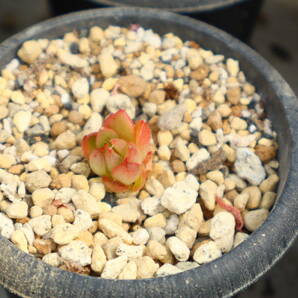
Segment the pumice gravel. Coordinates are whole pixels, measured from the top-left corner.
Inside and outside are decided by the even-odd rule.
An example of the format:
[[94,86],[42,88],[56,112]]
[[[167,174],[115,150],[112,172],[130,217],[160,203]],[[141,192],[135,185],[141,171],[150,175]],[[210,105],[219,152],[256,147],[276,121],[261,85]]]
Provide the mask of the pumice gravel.
[[[279,180],[277,172],[279,164],[276,158],[278,147],[276,136],[266,115],[262,98],[240,69],[241,62],[212,52],[193,41],[184,41],[171,33],[161,36],[134,23],[130,28],[111,26],[105,29],[93,27],[87,32],[69,32],[60,39],[52,40],[42,39],[25,41],[16,56],[1,72],[0,81],[0,235],[9,239],[20,249],[41,259],[50,265],[74,272],[112,279],[141,279],[175,274],[207,263],[230,251],[243,241],[265,221],[276,198],[276,190]],[[83,157],[80,144],[83,136],[99,130],[105,117],[123,108],[133,120],[144,119],[151,127],[155,149],[152,172],[143,189],[137,193],[108,194],[100,178],[94,175]]]

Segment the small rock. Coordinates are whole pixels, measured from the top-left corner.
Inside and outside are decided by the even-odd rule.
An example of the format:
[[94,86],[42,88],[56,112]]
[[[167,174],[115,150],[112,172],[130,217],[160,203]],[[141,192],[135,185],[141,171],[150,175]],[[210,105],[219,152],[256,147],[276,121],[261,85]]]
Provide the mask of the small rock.
[[31,40],[23,43],[17,54],[23,61],[29,64],[34,63],[39,57],[42,52],[42,50],[38,41],[32,40]]
[[135,261],[129,261],[125,266],[119,276],[118,279],[131,279],[133,280],[137,278],[137,265]]
[[238,148],[237,151],[237,156],[235,164],[235,169],[237,174],[242,178],[247,180],[253,185],[258,185],[264,180],[266,175],[265,170],[258,156],[252,152],[252,151],[247,148]]
[[22,133],[28,129],[30,125],[32,115],[30,111],[23,111],[21,110],[16,113],[13,118],[13,122],[16,127],[18,130],[18,131]]
[[133,223],[137,221],[137,220],[140,216],[140,212],[138,210],[136,205],[134,204],[130,204],[123,204],[116,206],[112,208],[112,212],[113,212],[121,216],[122,220],[125,222]]
[[185,224],[181,224],[177,230],[175,234],[176,236],[177,237],[185,243],[189,249],[191,249],[196,239],[197,233],[198,232]]
[[29,223],[36,234],[40,236],[43,236],[48,233],[51,229],[51,216],[49,215],[42,215],[38,217],[36,217],[34,218],[29,221]]
[[217,144],[216,137],[210,130],[204,129],[200,131],[198,136],[199,138],[199,142],[204,146],[211,146]]
[[165,229],[166,235],[173,235],[177,229],[178,227],[179,222],[179,218],[176,214],[172,214],[167,220],[167,223]]
[[152,258],[148,256],[145,256],[138,258],[136,262],[137,262],[137,278],[140,279],[145,278],[149,278],[153,277],[156,271],[158,270],[159,266],[158,264],[154,262]]
[[135,246],[133,245],[128,245],[124,243],[121,243],[118,247],[116,251],[116,255],[119,256],[125,255],[126,256],[129,258],[134,258],[143,256],[144,250],[144,246],[140,245]]
[[55,148],[59,150],[66,149],[71,149],[75,147],[76,145],[76,136],[70,131],[66,131],[62,133],[56,138],[56,139],[54,143]]
[[233,248],[237,247],[240,244],[249,237],[249,234],[248,234],[241,232],[237,232],[235,235]]
[[196,249],[194,253],[193,258],[197,263],[202,264],[210,262],[216,259],[222,255],[221,250],[219,249],[214,241],[208,241],[204,243],[203,243]]
[[98,113],[102,112],[102,111],[105,106],[110,95],[109,92],[102,88],[98,88],[91,91],[90,98],[92,109],[93,111]]
[[267,218],[269,214],[269,211],[266,209],[259,209],[251,211],[250,211],[245,214],[244,217],[244,222],[245,226],[248,231],[252,232],[259,228],[264,222]]
[[60,257],[59,257],[58,253],[49,253],[45,255],[44,255],[42,259],[42,261],[43,261],[48,264],[53,266],[58,267],[61,263]]
[[234,200],[234,206],[241,211],[244,211],[249,198],[249,194],[247,193],[242,193],[238,195],[237,196]]
[[272,192],[265,192],[262,198],[261,205],[260,203],[260,208],[268,209],[268,210],[274,205],[276,197],[276,193]]
[[186,109],[184,105],[178,105],[173,108],[165,112],[160,116],[158,121],[158,125],[161,130],[170,130],[178,128],[181,124],[181,122],[183,118],[184,112],[185,114]]
[[30,209],[30,217],[32,218],[37,217],[42,215],[43,211],[41,207],[37,206],[32,206]]
[[102,127],[103,118],[102,117],[99,113],[93,112],[90,117],[88,121],[86,123],[84,127],[84,131],[90,133],[97,131]]
[[162,184],[155,178],[152,175],[147,181],[145,185],[146,190],[151,194],[157,197],[160,197],[163,193],[164,192],[164,188]]
[[60,224],[54,227],[51,232],[51,237],[54,241],[56,243],[60,245],[64,245],[69,243],[77,237],[81,231],[79,226],[78,225],[74,225],[67,223],[62,223],[64,224]]
[[233,215],[229,212],[224,211],[216,214],[211,220],[211,226],[209,235],[215,242],[218,248],[220,248],[222,252],[226,252],[230,251],[233,245],[234,236],[235,228],[235,219]]
[[188,270],[193,269],[199,266],[199,264],[195,262],[178,262],[175,266],[181,270],[184,271]]
[[87,79],[85,78],[81,78],[77,80],[76,80],[73,84],[71,88],[72,90],[73,95],[78,99],[83,97],[87,95],[88,95],[89,91],[89,84]]
[[243,194],[247,193],[249,196],[249,198],[246,206],[248,210],[249,209],[255,209],[259,207],[261,200],[261,192],[257,186],[251,186],[246,188],[242,191],[242,195]]
[[184,142],[180,139],[178,139],[177,143],[176,141],[175,152],[175,156],[181,160],[181,161],[185,161],[189,160],[190,153]]
[[148,217],[144,222],[144,227],[148,229],[148,228],[155,227],[159,227],[164,228],[166,225],[166,220],[165,216],[161,213],[159,213],[151,217]]
[[9,168],[16,163],[16,160],[14,156],[10,154],[0,154],[0,168],[7,169]]
[[0,212],[0,235],[9,239],[10,239],[11,236],[15,229],[14,228],[13,221],[4,214],[5,213]]
[[88,66],[88,63],[86,59],[82,58],[78,55],[71,54],[71,53],[65,50],[61,49],[59,49],[57,53],[58,58],[59,58],[62,63],[68,65],[72,67],[81,68]]
[[18,230],[14,230],[11,236],[11,240],[18,248],[27,253],[28,253],[28,245],[27,240],[23,232],[24,231]]
[[14,103],[22,105],[25,104],[25,97],[21,91],[17,90],[18,91],[13,91],[11,94],[10,98]]
[[124,109],[131,118],[134,118],[135,116],[135,108],[130,99],[127,95],[121,94],[117,94],[113,95],[110,95],[107,101],[106,106],[108,110],[110,113],[114,113],[121,109]]
[[174,236],[170,237],[169,237],[166,242],[168,247],[178,261],[187,261],[189,257],[190,253],[190,251],[186,244],[178,238]]
[[166,93],[164,90],[155,90],[150,94],[149,98],[149,102],[154,103],[158,105],[162,104],[165,101]]
[[153,240],[161,243],[165,243],[165,230],[163,228],[159,227],[156,226],[156,227],[147,228],[147,230],[150,236],[150,240]]
[[101,200],[105,197],[106,193],[104,184],[102,183],[100,183],[94,182],[90,184],[89,193],[98,200],[100,201]]
[[25,180],[26,188],[31,192],[33,192],[38,189],[42,188],[46,188],[50,185],[51,181],[51,177],[43,170],[39,170],[31,173],[27,175]]
[[138,76],[134,75],[130,75],[126,76],[121,76],[117,83],[119,86],[122,92],[126,94],[131,97],[136,97],[140,96],[145,92],[146,88],[146,83],[144,79]]
[[91,263],[91,255],[92,251],[83,241],[77,240],[75,240],[66,245],[59,248],[59,253],[63,259],[72,263],[82,266],[90,265]]
[[48,172],[50,171],[52,167],[52,163],[50,158],[48,157],[50,156],[46,156],[44,157],[38,158],[31,161],[26,165],[26,170],[32,172],[39,170],[44,170]]
[[217,193],[217,186],[214,182],[210,180],[205,180],[200,186],[200,195],[205,206],[208,210],[214,210],[215,206],[215,197]]
[[128,260],[128,257],[124,255],[116,258],[112,260],[108,260],[105,265],[103,271],[101,275],[101,279],[102,278],[114,279],[118,277],[121,272],[127,264]]
[[210,154],[205,148],[201,148],[203,149],[200,149],[196,152],[192,154],[190,158],[186,161],[186,166],[189,171],[193,169],[200,163],[203,161],[207,160],[210,156]]
[[190,68],[193,70],[197,69],[203,62],[203,60],[201,56],[199,51],[196,49],[192,49],[192,48],[188,50],[187,55],[187,60]]
[[111,54],[111,53],[104,49],[98,58],[100,66],[101,71],[104,77],[107,78],[111,77],[116,74],[116,73],[118,69],[118,65]]
[[101,273],[107,261],[105,253],[100,244],[95,242],[95,244],[92,252],[91,267],[92,270],[98,273]]
[[0,108],[0,120],[1,120],[7,117],[8,113],[8,109],[4,106],[1,105]]
[[133,243],[132,242],[132,239],[130,235],[127,233],[123,227],[108,219],[102,218],[104,219],[99,219],[98,224],[99,222],[99,229],[101,229],[108,238],[119,237],[124,241],[129,244]]
[[182,270],[171,264],[166,264],[162,265],[158,270],[157,269],[156,276],[159,277],[165,276],[182,272]]
[[88,181],[86,177],[87,176],[81,175],[73,175],[71,179],[72,183],[72,187],[77,190],[80,190],[89,191],[89,186]]
[[25,218],[28,214],[28,205],[26,202],[22,201],[17,201],[12,203],[11,203],[5,211],[8,217],[14,219],[18,219]]
[[229,58],[228,58],[226,62],[227,69],[228,71],[232,77],[236,77],[238,75],[239,71],[239,62],[236,60]]
[[196,200],[198,193],[193,189],[188,186],[190,185],[183,181],[175,183],[172,187],[167,188],[161,198],[161,205],[170,211],[177,214],[181,214],[183,213],[192,207]]
[[67,187],[63,187],[56,192],[55,196],[55,200],[62,200],[60,201],[64,204],[68,204],[67,203],[71,202],[72,198],[76,193],[76,190],[72,188]]
[[151,117],[155,115],[157,111],[157,105],[154,103],[149,102],[145,102],[143,106],[143,112],[149,116]]
[[154,197],[149,197],[145,199],[141,202],[141,207],[144,213],[148,215],[152,216],[164,211],[164,207],[161,205],[161,201],[159,197],[153,196]]
[[92,216],[90,217],[99,217],[97,216],[101,213],[101,209],[100,206],[94,197],[84,190],[80,190],[73,196],[72,200],[76,208],[79,209],[83,210],[87,212]]
[[92,219],[89,213],[83,210],[78,209],[74,211],[75,221],[74,219],[73,225],[74,225],[79,228],[80,231],[85,231],[90,228],[93,224]]
[[260,184],[260,189],[263,193],[271,191],[274,191],[279,180],[279,178],[276,174],[272,174]]

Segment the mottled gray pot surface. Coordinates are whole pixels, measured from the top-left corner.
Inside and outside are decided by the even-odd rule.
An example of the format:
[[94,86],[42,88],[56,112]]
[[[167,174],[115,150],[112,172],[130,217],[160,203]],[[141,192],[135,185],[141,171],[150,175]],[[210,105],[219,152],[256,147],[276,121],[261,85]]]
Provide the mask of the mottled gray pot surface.
[[221,9],[230,6],[244,2],[248,2],[251,0],[86,0],[92,2],[102,4],[109,6],[135,6],[151,8],[159,8],[169,10],[175,12],[203,12],[217,9]]
[[113,9],[91,10],[60,17],[35,25],[5,41],[0,47],[0,68],[10,61],[23,41],[38,38],[56,38],[73,29],[87,28],[93,25],[105,26],[112,25],[127,26],[132,23],[138,23],[145,27],[154,29],[161,34],[169,32],[173,32],[185,40],[193,40],[217,53],[238,59],[242,68],[251,82],[255,85],[265,102],[268,113],[279,136],[280,150],[279,156],[281,181],[278,192],[279,196],[277,203],[263,226],[256,231],[244,242],[234,250],[213,262],[192,270],[166,277],[131,281],[117,280],[107,280],[75,274],[52,267],[29,255],[22,252],[6,239],[0,237],[0,283],[21,296],[40,297],[152,297],[223,297],[232,295],[250,284],[267,271],[284,253],[297,236],[298,228],[297,216],[298,212],[298,156],[297,152],[298,126],[298,102],[290,88],[278,73],[263,59],[252,50],[240,42],[220,30],[183,16],[174,15],[168,12],[133,8],[115,8]]

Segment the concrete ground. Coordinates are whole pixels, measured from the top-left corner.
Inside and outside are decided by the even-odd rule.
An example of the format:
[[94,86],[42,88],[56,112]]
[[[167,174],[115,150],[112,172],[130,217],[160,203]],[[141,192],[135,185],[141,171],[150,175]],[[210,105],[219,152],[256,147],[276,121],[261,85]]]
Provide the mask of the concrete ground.
[[[251,41],[251,46],[270,62],[283,76],[298,95],[298,78],[297,74],[298,64],[298,0],[267,0],[264,5],[255,31]],[[298,296],[298,240],[296,242],[280,261],[266,274],[254,284],[247,289],[235,296],[239,298],[293,298]],[[30,25],[50,17],[50,14],[46,0],[30,0],[14,1],[0,0],[0,41]],[[7,294],[0,285],[0,298],[8,298]]]

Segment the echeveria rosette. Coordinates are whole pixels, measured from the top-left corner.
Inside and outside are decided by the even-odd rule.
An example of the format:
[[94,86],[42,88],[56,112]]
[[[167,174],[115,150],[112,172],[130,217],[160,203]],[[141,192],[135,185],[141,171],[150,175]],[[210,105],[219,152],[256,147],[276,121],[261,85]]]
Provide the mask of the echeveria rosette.
[[149,126],[145,121],[141,120],[134,122],[132,120],[124,110],[119,110],[118,112],[111,114],[104,120],[102,128],[97,132],[84,136],[82,143],[83,154],[89,161],[90,166],[93,172],[102,177],[104,183],[108,191],[115,192],[125,192],[129,191],[134,192],[140,190],[144,185],[152,166],[152,155],[153,157],[152,146],[150,145],[151,135],[151,131]]

